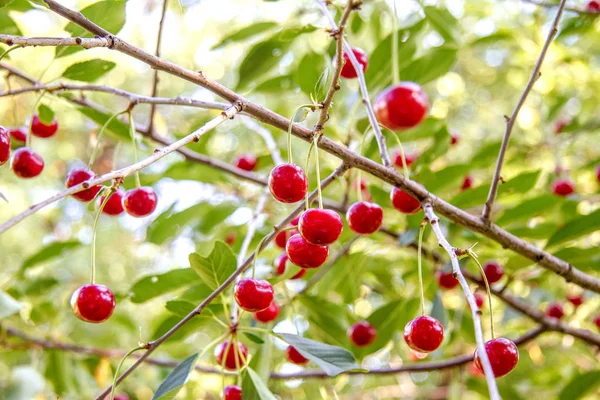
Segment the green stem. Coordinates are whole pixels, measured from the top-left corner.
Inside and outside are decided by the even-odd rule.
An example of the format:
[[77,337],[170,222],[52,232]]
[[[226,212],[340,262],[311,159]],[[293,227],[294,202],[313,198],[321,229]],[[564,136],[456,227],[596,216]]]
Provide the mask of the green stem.
[[35,115],[38,106],[46,92],[44,91],[43,90],[36,100],[35,104],[34,105],[32,115],[32,119],[29,125],[29,128],[28,133],[26,137],[26,147],[31,147],[31,138],[32,136],[31,131],[31,127],[33,120],[33,115]]
[[[362,172],[359,168],[358,170],[357,183],[357,195],[358,201],[362,201],[362,193],[361,186]],[[359,155],[363,155],[364,144],[368,135],[370,134],[371,126],[368,126],[363,135],[359,151]]]
[[407,180],[410,179],[410,173],[407,166],[405,154],[402,144],[399,138],[396,133],[390,130],[388,130],[392,135],[396,141],[399,148],[402,160],[403,166],[403,171],[404,175]]
[[[11,96],[12,116],[13,120],[13,124],[14,126],[18,126],[17,109],[17,103],[16,96]],[[5,78],[7,89],[10,93],[11,90],[10,75],[7,75]]]
[[396,4],[396,0],[393,0],[392,15],[393,28],[392,37],[392,55],[393,61],[392,59],[393,73],[393,84],[395,85],[400,82],[400,77],[398,61],[398,36],[397,21]]
[[96,272],[96,245],[97,227],[100,215],[105,205],[108,201],[111,195],[116,191],[116,187],[111,187],[105,197],[97,211],[94,222],[93,227],[92,235],[91,262],[92,271],[91,276],[91,284],[95,284]]
[[267,334],[272,336],[277,337],[277,335],[271,331],[262,328],[248,327],[240,327],[236,328],[241,331],[247,331],[260,333]]
[[0,61],[9,53],[19,48],[24,47],[21,45],[15,45],[4,51],[0,56]]
[[[306,162],[305,168],[305,172],[307,177],[307,182],[308,180],[308,176],[309,164],[312,151],[315,142],[311,141],[309,147]],[[305,208],[307,211],[310,207],[309,196],[310,192],[308,189],[305,196]]]
[[130,355],[139,350],[142,350],[146,348],[146,346],[139,346],[135,348],[126,353],[119,363],[116,369],[113,379],[112,387],[110,396],[110,400],[114,400],[114,397],[117,384],[117,380],[119,375],[119,372],[124,362]]
[[425,299],[423,282],[422,273],[422,244],[424,231],[427,224],[422,222],[419,229],[418,244],[418,269],[419,283],[421,299],[421,314],[425,316]]
[[475,253],[470,249],[466,251],[470,258],[474,260],[477,265],[479,269],[485,285],[487,293],[489,309],[490,318],[490,322],[491,336],[493,340],[495,337],[493,316],[492,299],[490,287],[484,270]]
[[319,160],[318,141],[320,137],[320,136],[315,135],[313,139],[315,150],[316,173],[317,183],[318,198],[319,204],[319,208],[323,209],[322,191],[321,184]]
[[[131,111],[128,112],[129,120],[129,126],[130,134],[132,141],[134,152],[134,161],[137,165],[138,160],[137,151],[137,146],[135,136],[136,133],[135,124]],[[139,170],[136,170],[135,174],[136,184],[137,188],[141,187],[139,172]]]
[[291,137],[292,139],[292,130],[295,119],[298,112],[304,108],[312,108],[316,106],[312,104],[305,104],[296,108],[293,113],[288,127],[288,163],[293,163],[292,152]]
[[100,147],[102,137],[107,126],[117,117],[127,112],[128,111],[121,111],[110,116],[108,120],[103,124],[98,134],[96,144],[92,152],[88,165],[88,169],[92,169],[91,168],[95,161]]

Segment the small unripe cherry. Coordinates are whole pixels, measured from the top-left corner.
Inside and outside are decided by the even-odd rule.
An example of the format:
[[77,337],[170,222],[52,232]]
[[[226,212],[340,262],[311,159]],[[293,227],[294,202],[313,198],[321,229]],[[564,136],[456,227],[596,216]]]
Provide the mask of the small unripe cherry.
[[149,187],[138,187],[140,188],[129,189],[123,196],[122,202],[124,210],[130,215],[137,217],[144,217],[151,214],[156,209],[157,203],[157,196],[153,189]]
[[278,317],[279,313],[279,309],[278,305],[274,302],[272,302],[270,306],[263,310],[254,313],[254,318],[258,321],[263,323],[267,323],[273,321]]
[[[275,263],[276,267],[277,275],[282,275],[284,274],[286,270],[286,266],[288,259],[287,253],[283,253],[277,258]],[[294,280],[299,279],[305,275],[307,271],[307,270],[303,268],[299,268],[299,272],[294,275],[290,278],[290,280]]]
[[350,228],[353,231],[360,234],[371,234],[379,230],[382,224],[383,216],[383,210],[378,204],[365,201],[360,201],[350,206],[347,211],[346,216],[347,221]]
[[223,400],[242,400],[242,390],[239,386],[233,385],[229,385],[223,388]]
[[253,171],[256,169],[257,165],[257,159],[255,155],[251,154],[246,154],[239,156],[236,160],[236,164],[237,168],[247,171]]
[[393,206],[399,211],[405,214],[413,214],[417,212],[421,209],[421,203],[415,198],[411,195],[404,191],[394,186],[390,195]]
[[298,166],[294,164],[282,164],[275,167],[271,172],[268,179],[269,188],[274,198],[279,201],[285,203],[294,203],[303,199],[308,189],[308,180],[304,171]]
[[[344,78],[349,79],[356,78],[358,75],[347,53],[344,50],[343,57],[343,66],[341,70],[340,76]],[[366,70],[368,65],[368,58],[366,54],[362,49],[358,48],[352,48],[352,52],[360,65],[364,74]]]
[[44,162],[41,156],[31,149],[26,147],[22,147],[14,151],[11,161],[11,168],[17,177],[28,179],[38,176],[42,171],[44,167]]
[[492,284],[499,281],[503,276],[504,270],[498,263],[494,261],[490,261],[485,264],[483,268],[486,277],[489,284]]
[[[75,186],[81,183],[92,179],[97,176],[91,171],[84,168],[77,168],[70,171],[67,176],[66,180],[65,185],[68,188]],[[94,199],[98,193],[101,189],[101,185],[96,185],[85,189],[73,194],[73,197],[80,201],[84,202],[88,202]]]
[[416,126],[421,123],[427,114],[429,105],[427,96],[420,86],[413,82],[403,82],[387,88],[376,97],[374,104],[374,111],[379,122],[386,127],[395,131],[408,129]]
[[[496,338],[485,343],[484,346],[486,352],[495,377],[498,378],[504,376],[513,370],[517,365],[519,358],[519,354],[517,346],[510,340],[505,338]],[[479,354],[479,350],[476,350],[474,356],[474,364],[480,372],[484,373],[484,371]]]
[[14,140],[18,142],[25,143],[26,142],[27,132],[26,128],[22,127],[17,127],[10,130],[9,129],[9,134],[13,140]]
[[49,126],[45,124],[39,119],[37,114],[33,116],[31,124],[31,133],[35,136],[42,138],[47,138],[53,136],[57,132],[58,128],[58,123],[56,117]]
[[[419,153],[405,153],[405,158],[407,167],[409,167],[418,159],[419,155]],[[394,165],[402,169],[404,165],[401,153],[398,151],[393,154],[393,159]]]
[[302,355],[297,349],[292,346],[288,346],[286,350],[286,356],[289,362],[299,365],[303,365],[306,364],[309,360]]
[[316,245],[329,245],[335,242],[341,234],[343,229],[343,223],[341,218],[338,213],[332,210],[313,208],[305,211],[300,217],[298,227],[298,231],[307,242]]
[[235,370],[244,366],[248,359],[248,351],[245,345],[240,342],[234,342],[229,345],[229,340],[225,340],[225,341],[217,345],[214,350],[213,354],[218,365],[230,370]]
[[567,300],[576,308],[580,306],[584,303],[584,299],[583,295],[581,295],[572,293],[567,295]]
[[243,309],[250,312],[255,312],[267,309],[273,301],[274,297],[274,291],[272,286],[268,281],[251,278],[244,278],[237,282],[234,288],[234,294],[237,304]]
[[86,322],[95,323],[99,323],[108,319],[113,313],[115,306],[115,299],[112,291],[107,286],[96,284],[87,284],[80,287],[72,294],[70,303],[74,314],[80,319]]
[[559,320],[563,318],[564,314],[564,312],[563,308],[560,304],[556,303],[550,303],[546,311],[546,315],[549,317]]
[[290,261],[301,268],[311,269],[320,267],[326,260],[329,253],[329,249],[327,246],[315,245],[309,243],[299,234],[294,234],[288,241],[286,247],[286,253]]
[[11,147],[10,137],[8,131],[4,127],[0,126],[0,166],[6,163],[10,159]]
[[428,316],[420,316],[409,322],[407,324],[404,329],[404,337],[405,341],[410,348],[418,352],[427,353],[435,351],[442,344],[444,337],[444,329],[441,323],[435,318]]
[[573,182],[567,179],[556,179],[552,184],[552,191],[555,195],[563,197],[567,197],[575,192],[575,186]]
[[362,321],[356,323],[348,329],[347,334],[351,342],[360,347],[368,346],[370,344],[376,339],[377,333],[376,329],[367,321]]
[[435,276],[439,286],[444,289],[452,289],[459,285],[459,281],[454,277],[452,271],[439,270],[435,272]]

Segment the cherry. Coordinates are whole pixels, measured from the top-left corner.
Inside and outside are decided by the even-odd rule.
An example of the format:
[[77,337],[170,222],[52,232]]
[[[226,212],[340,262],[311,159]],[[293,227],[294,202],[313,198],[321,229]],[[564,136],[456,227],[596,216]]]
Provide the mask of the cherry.
[[[505,338],[496,338],[485,343],[484,346],[495,377],[498,378],[504,376],[513,370],[517,365],[519,358],[519,354],[517,346],[510,340]],[[474,355],[474,364],[480,372],[484,373],[483,367],[477,349]]]
[[256,169],[257,165],[257,157],[251,154],[244,154],[246,155],[239,156],[236,161],[236,164],[237,168],[247,171],[253,171]]
[[286,356],[288,360],[292,363],[299,365],[303,365],[307,363],[309,360],[302,355],[299,351],[292,346],[288,346],[286,350]]
[[504,270],[498,263],[494,261],[490,261],[484,265],[483,269],[486,277],[489,284],[492,284],[499,281],[503,276]]
[[451,145],[455,145],[459,143],[460,141],[460,136],[455,132],[451,132],[451,138],[450,143]]
[[586,6],[586,10],[587,12],[596,13],[600,13],[600,1],[594,0],[592,0],[588,2]]
[[459,285],[459,281],[453,276],[453,272],[451,271],[437,270],[435,276],[439,286],[444,289],[452,289]]
[[237,236],[235,232],[229,232],[226,236],[224,240],[224,241],[227,245],[232,246],[235,242],[237,238]]
[[11,147],[10,138],[8,132],[4,127],[0,126],[0,166],[4,164],[8,161],[10,157]]
[[278,317],[279,313],[279,309],[278,305],[274,302],[272,302],[270,306],[265,309],[261,311],[253,313],[256,320],[263,323],[267,323],[273,321]]
[[484,302],[484,296],[479,293],[474,293],[474,296],[477,307],[480,308],[483,306]]
[[235,370],[239,367],[242,367],[248,359],[248,351],[245,345],[240,342],[234,342],[229,346],[229,340],[226,340],[215,347],[213,354],[219,366],[223,366],[223,362],[225,368],[231,370]]
[[303,199],[308,189],[308,180],[302,168],[294,164],[282,164],[275,167],[271,172],[268,179],[269,189],[276,200],[285,203],[294,203]]
[[565,197],[575,192],[575,187],[573,182],[567,179],[556,179],[552,184],[552,193],[558,196]]
[[576,308],[580,306],[584,303],[584,300],[583,295],[574,294],[570,294],[568,295],[567,296],[567,300]]
[[377,333],[376,329],[367,321],[362,321],[355,324],[347,330],[347,334],[350,340],[357,346],[362,347],[367,346],[373,342],[376,339]]
[[472,188],[473,184],[473,178],[469,175],[465,177],[461,186],[461,190],[466,190]]
[[52,136],[57,132],[58,128],[58,123],[55,118],[50,125],[44,124],[39,118],[37,114],[33,116],[31,124],[31,133],[35,136],[42,138],[48,138]]
[[560,120],[556,121],[554,128],[554,134],[556,135],[560,134],[563,130],[569,123],[570,122],[564,119],[558,119]]
[[[419,155],[418,153],[405,153],[405,158],[407,167],[409,167],[418,159]],[[396,151],[393,155],[393,161],[396,166],[400,168],[402,168],[404,165],[401,153]]]
[[596,316],[593,320],[594,324],[596,325],[599,330],[600,328],[600,316]]
[[376,97],[374,105],[374,111],[379,122],[383,125],[392,130],[402,130],[414,127],[423,121],[427,113],[429,105],[427,96],[418,84],[411,82],[402,82],[398,84],[387,88]]
[[267,309],[273,301],[274,297],[274,290],[271,284],[264,280],[259,280],[252,278],[244,278],[237,282],[234,289],[234,294],[237,304],[243,309],[250,312],[255,312]]
[[[67,178],[65,184],[67,188],[75,186],[83,182],[87,181],[96,177],[96,176],[92,171],[82,168],[77,168],[72,170],[68,173]],[[101,185],[96,185],[88,189],[82,190],[72,195],[78,200],[84,202],[88,202],[94,199],[95,197],[101,189]]]
[[[122,199],[125,193],[121,190],[118,190],[111,195],[102,210],[103,213],[108,215],[115,216],[120,215],[124,211],[122,203]],[[104,201],[106,196],[102,196],[99,202],[100,206]]]
[[329,248],[326,246],[314,245],[309,243],[299,234],[294,234],[288,241],[286,247],[286,253],[291,262],[300,267],[310,269],[320,267],[327,259],[329,252]]
[[[347,79],[357,78],[358,74],[350,60],[348,55],[345,51],[343,54],[343,66],[341,71],[340,76]],[[364,74],[366,70],[368,65],[368,58],[366,54],[362,49],[356,48],[352,48],[352,52],[360,65]]]
[[87,284],[80,287],[73,293],[70,301],[73,312],[78,318],[86,322],[99,323],[108,319],[112,314],[115,308],[115,299],[112,291],[107,286],[96,284]]
[[[126,394],[117,394],[114,396],[114,400],[129,400],[129,396]],[[108,397],[105,399],[107,400],[110,398]]]
[[26,147],[23,147],[16,150],[13,154],[11,162],[11,167],[15,174],[16,175],[21,178],[32,178],[38,176],[42,171],[44,167],[44,162],[41,156],[31,149]]
[[391,200],[394,207],[399,211],[406,214],[413,214],[417,212],[421,209],[421,203],[415,198],[411,195],[404,191],[394,186],[391,193]]
[[404,337],[405,341],[410,348],[421,353],[427,353],[435,351],[441,344],[444,338],[444,329],[441,323],[435,318],[428,316],[420,316],[409,322],[404,329]]
[[564,314],[564,312],[563,307],[559,304],[555,303],[551,303],[548,307],[546,311],[546,315],[549,317],[559,320],[563,318]]
[[[283,275],[285,273],[287,260],[288,260],[288,257],[286,253],[284,253],[280,255],[276,261],[277,274],[279,275]],[[299,279],[305,275],[307,271],[306,269],[302,268],[300,268],[299,272],[290,278],[292,280]]]
[[600,166],[599,164],[596,168],[596,179],[599,183],[600,181]]
[[157,203],[157,196],[153,189],[149,187],[138,187],[140,188],[131,189],[126,192],[123,197],[122,202],[124,210],[129,214],[135,217],[143,217],[149,215],[156,209]]
[[230,385],[223,388],[223,399],[226,400],[242,400],[242,389],[238,386],[234,385]]
[[26,128],[20,127],[16,127],[18,128],[14,128],[9,131],[10,136],[16,141],[24,143],[26,142],[27,132]]
[[295,229],[291,229],[293,230],[288,230],[282,231],[277,234],[275,238],[275,242],[277,246],[285,250],[286,244],[289,238],[299,232]]
[[289,223],[294,226],[298,226],[299,221],[300,217],[301,216],[297,216]]
[[311,244],[318,245],[329,245],[335,242],[341,234],[343,229],[343,223],[341,217],[334,210],[312,208],[305,211],[300,217],[298,227],[299,232],[305,240]]
[[364,201],[360,201],[350,206],[347,211],[346,216],[350,229],[359,234],[371,234],[377,231],[382,226],[383,212],[381,207],[375,203]]
[[356,181],[354,187],[360,186],[360,190],[363,191],[365,191],[367,188],[366,181],[363,179],[359,180],[361,181]]

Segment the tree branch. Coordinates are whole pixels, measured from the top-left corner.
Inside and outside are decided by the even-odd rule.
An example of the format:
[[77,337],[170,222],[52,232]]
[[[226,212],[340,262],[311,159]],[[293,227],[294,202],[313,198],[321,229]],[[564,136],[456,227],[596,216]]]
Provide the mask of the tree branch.
[[103,37],[97,38],[82,38],[78,37],[72,38],[57,38],[35,37],[16,36],[3,34],[0,34],[0,43],[4,43],[10,46],[19,45],[23,47],[32,46],[50,46],[54,47],[59,46],[80,46],[86,49],[101,47],[112,47],[112,41],[108,38]]
[[[520,0],[523,2],[539,6],[546,8],[554,8],[559,6],[559,4],[554,3],[550,3],[538,0]],[[565,6],[564,9],[565,11],[569,11],[578,13],[583,14],[597,14],[594,12],[588,11],[584,8],[574,7]]]

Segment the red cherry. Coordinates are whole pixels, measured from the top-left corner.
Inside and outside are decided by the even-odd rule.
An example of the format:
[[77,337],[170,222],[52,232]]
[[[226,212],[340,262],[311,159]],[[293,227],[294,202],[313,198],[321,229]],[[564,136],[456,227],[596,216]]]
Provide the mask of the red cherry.
[[494,261],[490,261],[484,265],[484,272],[486,277],[489,284],[492,284],[499,281],[503,276],[504,270],[498,263]]
[[473,178],[470,176],[466,176],[463,181],[462,185],[461,186],[461,190],[466,190],[472,188],[473,184]]
[[316,245],[329,245],[335,242],[341,234],[343,229],[343,223],[341,218],[338,213],[332,210],[312,208],[305,211],[300,217],[298,227],[298,231],[307,242]]
[[236,301],[241,308],[250,312],[255,312],[267,309],[273,301],[274,297],[274,291],[272,285],[268,282],[264,280],[259,280],[252,278],[244,278],[237,282],[234,289],[234,293]]
[[[340,75],[342,77],[348,79],[356,78],[358,76],[356,71],[353,65],[350,60],[350,58],[345,51],[343,54],[343,66]],[[358,48],[352,48],[352,52],[360,65],[364,74],[366,70],[368,65],[368,58],[366,54],[362,49]]]
[[570,295],[567,295],[567,300],[576,308],[580,306],[584,303],[584,300],[583,295],[572,294],[568,294]]
[[96,284],[87,284],[80,287],[73,293],[70,301],[73,312],[78,318],[84,321],[94,323],[99,323],[108,319],[113,313],[115,306],[115,299],[112,291],[107,286]]
[[16,127],[18,128],[14,128],[9,131],[10,136],[16,141],[24,143],[26,142],[27,132],[26,128],[20,127]]
[[451,138],[450,143],[451,145],[455,145],[459,143],[460,141],[460,137],[456,132],[452,132],[451,134]]
[[226,236],[224,240],[227,245],[231,246],[235,243],[237,236],[235,232],[229,232]]
[[286,356],[288,360],[292,363],[299,365],[303,365],[307,363],[308,359],[304,357],[301,353],[292,346],[288,346],[286,350]]
[[388,87],[375,98],[374,108],[378,121],[383,125],[392,130],[402,130],[414,127],[423,121],[427,113],[429,105],[427,96],[418,84],[411,82],[402,82],[394,86]]
[[569,121],[563,119],[559,119],[555,124],[554,129],[554,134],[558,135],[559,134],[561,133],[565,126],[566,127],[569,123]]
[[[84,168],[78,168],[72,170],[68,173],[67,178],[65,184],[67,188],[75,186],[83,182],[87,181],[96,177],[94,173]],[[101,189],[101,185],[97,185],[81,191],[72,195],[78,200],[84,202],[88,202],[94,199],[95,197]]]
[[226,340],[215,347],[213,354],[219,366],[223,366],[223,362],[225,368],[231,370],[235,370],[244,365],[248,358],[248,351],[245,345],[240,342],[234,342],[229,346],[229,340]]
[[226,386],[223,390],[223,399],[226,400],[242,400],[242,390],[239,386],[233,385],[228,385],[230,386]]
[[[419,155],[418,153],[405,153],[405,158],[407,167],[409,167],[418,159]],[[404,164],[402,158],[402,156],[400,152],[395,152],[393,155],[393,161],[396,166],[400,168],[402,168]]]
[[246,155],[239,156],[236,161],[236,164],[237,168],[247,171],[253,171],[256,169],[257,163],[257,157],[251,154],[244,154]]
[[[114,400],[129,400],[129,396],[126,394],[117,394],[114,396]],[[108,396],[104,399],[107,400],[111,397],[109,396]]]
[[376,329],[367,321],[362,321],[355,324],[347,330],[347,334],[350,340],[357,346],[362,347],[367,346],[373,342],[376,339],[377,333]]
[[600,166],[599,164],[596,168],[596,179],[599,183],[600,181]]
[[278,317],[279,313],[279,309],[278,305],[274,302],[272,302],[270,306],[265,309],[261,311],[253,313],[256,320],[263,323],[267,323],[273,321]]
[[26,147],[22,147],[14,151],[11,162],[11,167],[15,174],[16,175],[21,178],[32,178],[38,176],[42,171],[44,167],[44,162],[41,156],[39,155],[31,149]]
[[567,179],[556,179],[552,184],[552,193],[558,196],[565,197],[575,192],[575,186],[573,182]]
[[599,330],[600,328],[600,316],[596,316],[593,320],[594,324],[596,325]]
[[8,161],[10,157],[11,147],[10,137],[8,131],[4,127],[0,126],[0,166],[4,164]]
[[[115,216],[120,215],[124,211],[122,203],[122,199],[125,193],[121,190],[118,190],[112,194],[104,206],[102,210],[103,213],[108,215]],[[105,196],[100,197],[99,206],[104,202]]]
[[31,124],[31,133],[35,136],[42,138],[47,138],[53,136],[57,132],[58,128],[58,123],[56,119],[49,125],[44,124],[39,118],[37,114],[33,116]]
[[377,204],[365,201],[360,201],[350,206],[347,211],[346,216],[350,229],[359,234],[371,234],[377,231],[381,227],[383,216],[383,209]]
[[452,289],[459,285],[459,281],[453,276],[453,272],[451,271],[437,270],[435,276],[439,286],[444,289]]
[[[517,346],[510,340],[505,338],[496,338],[485,343],[484,346],[492,368],[495,377],[498,378],[504,376],[513,370],[517,365],[519,358],[519,354]],[[474,364],[480,372],[484,373],[483,367],[477,349],[474,355]]]
[[406,214],[413,214],[417,212],[421,209],[421,203],[415,198],[411,195],[404,191],[394,186],[391,193],[391,200],[394,207],[399,211]]
[[[288,260],[288,257],[286,253],[284,253],[280,255],[276,261],[277,274],[279,275],[283,275],[285,273],[287,260]],[[305,275],[307,271],[306,269],[300,268],[299,272],[290,278],[292,280],[299,279]]]
[[365,191],[367,189],[367,185],[365,180],[363,179],[359,180],[361,181],[355,181],[355,188],[360,185],[360,189],[361,191]]
[[599,13],[600,11],[600,1],[594,0],[592,0],[588,2],[586,6],[586,11],[588,12],[595,13]]
[[290,223],[291,225],[296,226],[297,226],[299,222],[300,216],[296,216]]
[[474,297],[476,302],[476,304],[479,309],[483,306],[484,302],[484,296],[479,293],[474,293]]
[[444,329],[441,323],[435,318],[428,316],[420,316],[409,322],[404,329],[404,337],[405,341],[410,348],[418,352],[427,353],[435,351],[441,344],[444,338]]
[[276,200],[285,203],[294,203],[303,199],[308,189],[308,180],[302,168],[294,164],[282,164],[275,167],[270,173],[268,181],[270,191]]
[[564,311],[562,306],[561,305],[556,303],[551,303],[548,307],[546,311],[547,316],[558,320],[562,319],[564,315]]
[[286,244],[289,238],[299,232],[295,229],[291,229],[293,230],[282,231],[277,234],[275,238],[275,242],[277,246],[285,250]]
[[294,234],[288,241],[286,248],[286,253],[291,262],[300,267],[309,269],[321,267],[326,260],[330,251],[327,246],[315,245],[309,243],[299,234]]
[[129,214],[135,217],[143,217],[151,214],[156,209],[157,203],[157,196],[153,189],[149,187],[141,187],[139,188],[131,189],[126,192],[123,197],[122,202],[124,210]]

